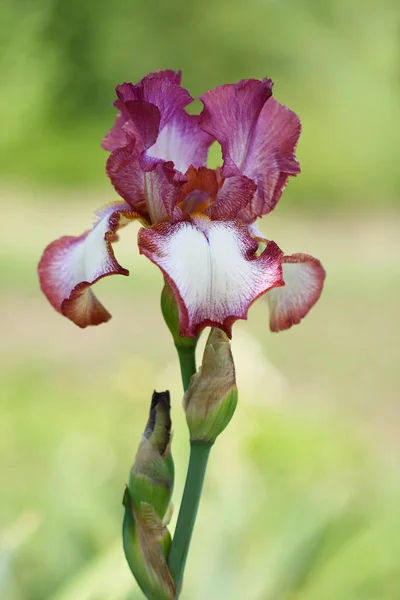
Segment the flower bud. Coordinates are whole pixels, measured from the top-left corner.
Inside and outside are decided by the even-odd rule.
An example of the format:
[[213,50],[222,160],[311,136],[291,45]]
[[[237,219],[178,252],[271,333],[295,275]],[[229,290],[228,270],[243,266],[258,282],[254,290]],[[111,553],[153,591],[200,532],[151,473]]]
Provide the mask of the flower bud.
[[174,467],[170,450],[171,434],[170,403],[169,392],[153,393],[149,418],[130,475],[129,484],[125,492],[123,502],[125,509],[123,528],[123,541],[126,558],[132,572],[146,597],[151,600],[172,600],[175,595],[175,587],[168,566],[168,557],[171,544],[171,537],[167,527],[170,514],[170,501],[172,493],[174,477]]
[[189,387],[184,396],[183,403],[190,432],[191,441],[213,443],[218,435],[223,431],[230,421],[236,408],[238,395],[235,377],[235,370],[228,337],[221,329],[213,328],[210,333],[204,352],[202,365],[197,373],[192,376]]
[[162,520],[168,508],[172,494],[174,479],[174,466],[170,450],[171,434],[170,403],[169,391],[160,393],[154,392],[152,399],[149,417],[146,428],[139,446],[134,464],[131,471],[128,485],[131,498],[135,505],[139,506],[141,502],[145,502],[152,506]]

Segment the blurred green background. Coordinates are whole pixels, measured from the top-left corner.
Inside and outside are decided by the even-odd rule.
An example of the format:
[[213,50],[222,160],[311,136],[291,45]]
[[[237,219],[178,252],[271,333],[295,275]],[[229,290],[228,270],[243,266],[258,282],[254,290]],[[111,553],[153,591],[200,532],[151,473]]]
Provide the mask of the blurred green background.
[[303,251],[320,257],[328,273],[324,296],[301,325],[278,335],[269,333],[267,303],[261,298],[250,311],[249,320],[235,325],[233,345],[241,400],[233,421],[214,448],[188,567],[182,600],[219,599],[240,600],[398,600],[400,596],[400,412],[399,408],[400,172],[398,166],[400,143],[400,24],[398,0],[324,0],[206,0],[200,3],[54,0],[3,0],[0,6],[0,104],[3,121],[0,139],[0,187],[4,206],[1,238],[0,352],[1,368],[0,446],[1,457],[0,598],[7,600],[134,600],[141,598],[124,561],[120,540],[122,494],[146,418],[152,389],[171,389],[173,403],[176,517],[186,468],[188,449],[177,360],[158,308],[162,281],[158,270],[136,252],[136,226],[123,230],[116,252],[121,264],[131,270],[131,278],[111,278],[98,283],[95,291],[114,316],[110,323],[83,332],[51,309],[37,287],[36,264],[45,245],[61,234],[78,234],[91,224],[95,209],[116,197],[104,172],[106,154],[98,144],[114,120],[114,88],[120,81],[136,81],[150,71],[161,68],[183,69],[185,86],[196,96],[215,85],[244,78],[270,76],[275,82],[275,96],[300,114],[304,128],[298,151],[303,173],[289,185],[277,209],[260,226],[288,253]]

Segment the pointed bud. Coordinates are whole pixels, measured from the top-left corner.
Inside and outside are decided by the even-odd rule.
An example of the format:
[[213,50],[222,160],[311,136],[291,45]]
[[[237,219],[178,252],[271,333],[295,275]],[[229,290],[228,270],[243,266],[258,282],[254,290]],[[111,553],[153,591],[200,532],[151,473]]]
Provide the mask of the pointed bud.
[[154,392],[152,399],[148,422],[137,452],[136,458],[130,474],[129,489],[134,504],[138,505],[142,502],[146,502],[153,507],[162,520],[168,508],[172,494],[174,479],[174,467],[170,449],[171,435],[170,402],[169,391],[160,393]]
[[168,566],[168,557],[171,544],[171,537],[167,527],[170,514],[170,501],[172,493],[174,476],[174,468],[170,449],[171,435],[170,403],[169,392],[154,392],[151,405],[149,419],[130,474],[129,484],[125,492],[123,502],[125,509],[123,528],[123,541],[126,558],[132,572],[146,597],[151,600],[172,600],[175,596],[175,587]]
[[192,376],[189,387],[184,396],[183,402],[190,433],[191,441],[197,441],[213,443],[218,435],[223,431],[230,421],[236,408],[238,396],[235,377],[235,370],[228,337],[221,329],[213,328],[208,338],[204,352],[202,365],[197,373]]
[[193,337],[184,337],[180,335],[179,318],[179,310],[175,296],[169,284],[166,281],[161,296],[161,308],[164,319],[172,335],[176,347],[195,349],[199,338],[199,336]]

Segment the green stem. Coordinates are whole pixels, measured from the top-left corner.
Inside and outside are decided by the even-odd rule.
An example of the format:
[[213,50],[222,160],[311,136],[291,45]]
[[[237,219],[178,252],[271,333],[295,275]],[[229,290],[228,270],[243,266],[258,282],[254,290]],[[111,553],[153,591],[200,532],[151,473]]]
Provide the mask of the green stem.
[[192,441],[191,445],[189,465],[182,501],[168,561],[170,571],[176,587],[176,598],[180,597],[179,596],[182,583],[185,565],[199,505],[208,459],[212,443],[208,443]]
[[176,348],[178,353],[181,371],[182,380],[184,389],[185,392],[189,385],[191,377],[196,371],[196,359],[195,357],[196,345],[180,345],[176,344]]

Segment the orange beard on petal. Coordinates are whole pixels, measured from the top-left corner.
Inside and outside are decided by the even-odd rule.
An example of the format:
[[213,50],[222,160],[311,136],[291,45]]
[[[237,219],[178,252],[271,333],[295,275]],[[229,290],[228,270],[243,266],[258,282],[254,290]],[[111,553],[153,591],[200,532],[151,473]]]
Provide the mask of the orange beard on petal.
[[203,167],[196,168],[191,165],[185,174],[188,180],[183,186],[178,203],[181,210],[187,214],[198,213],[202,213],[215,202],[219,185],[218,186],[217,174],[214,170]]

